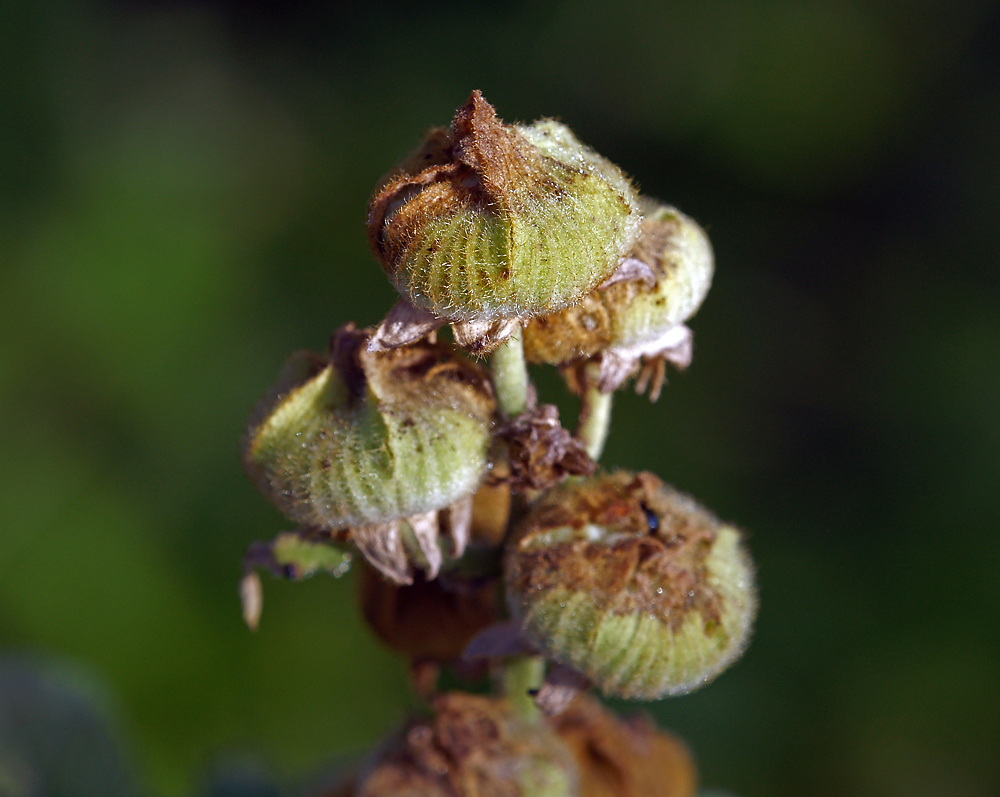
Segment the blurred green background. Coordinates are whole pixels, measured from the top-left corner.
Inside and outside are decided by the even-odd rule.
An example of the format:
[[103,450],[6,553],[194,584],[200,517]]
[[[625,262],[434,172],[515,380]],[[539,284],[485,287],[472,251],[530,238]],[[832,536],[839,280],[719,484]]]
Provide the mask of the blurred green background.
[[293,349],[320,347],[340,323],[376,323],[395,296],[367,250],[363,227],[367,197],[377,178],[479,87],[507,121],[559,116],[587,142],[635,176],[644,192],[674,203],[708,228],[718,255],[715,287],[695,321],[696,360],[654,406],[628,393],[619,398],[606,462],[653,470],[748,530],[760,571],[762,613],[746,659],[706,690],[648,708],[695,749],[705,784],[750,797],[1000,795],[1000,331],[1000,8],[996,3],[880,0],[492,3],[166,2],[6,2],[0,5],[0,613],[1,693],[33,673],[86,700],[130,763],[108,768],[125,794],[239,793],[240,780],[292,784],[374,743],[400,716],[408,695],[403,667],[365,632],[353,604],[353,577],[288,584],[267,580],[263,625],[255,636],[241,625],[236,587],[245,546],[290,526],[243,479],[237,453],[244,418]]

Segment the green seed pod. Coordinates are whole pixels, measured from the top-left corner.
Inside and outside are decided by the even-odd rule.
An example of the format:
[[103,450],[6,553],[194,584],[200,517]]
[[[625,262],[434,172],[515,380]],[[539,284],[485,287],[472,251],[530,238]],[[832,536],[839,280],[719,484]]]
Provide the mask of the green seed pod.
[[[524,326],[525,355],[530,361],[561,365],[599,356],[602,360],[601,385],[606,393],[617,388],[635,369],[640,359],[666,359],[683,368],[689,363],[691,352],[690,332],[684,324],[698,309],[710,288],[714,269],[714,258],[707,235],[695,222],[675,209],[644,198],[640,201],[645,213],[639,237],[617,273],[576,305],[542,318],[531,319]],[[658,395],[663,373],[660,369],[651,395]]]
[[503,124],[477,90],[455,116],[451,130],[434,130],[419,149],[388,177],[369,205],[368,229],[370,246],[399,293],[416,307],[448,321],[483,322],[549,313],[571,304],[608,277],[634,243],[641,219],[637,197],[626,176],[615,166],[579,142],[565,126],[550,120],[515,126]]
[[[489,384],[479,368],[460,358],[446,345],[423,343],[378,354],[365,350],[367,335],[348,325],[334,336],[329,357],[300,353],[289,363],[282,378],[255,413],[245,440],[245,464],[258,489],[290,518],[306,526],[331,530],[352,528],[352,538],[373,563],[396,580],[407,582],[405,542],[415,540],[432,578],[440,564],[437,511],[450,507],[467,517],[470,499],[485,473],[494,402]],[[451,525],[464,540],[468,527],[468,517]]]
[[641,234],[629,256],[650,267],[655,283],[651,287],[640,279],[620,282],[607,288],[606,297],[613,308],[612,337],[614,345],[627,347],[643,344],[658,337],[669,328],[683,323],[695,314],[710,289],[714,270],[714,256],[708,237],[698,224],[675,208],[644,199],[642,203],[645,214]]
[[401,732],[390,737],[368,760],[356,780],[355,797],[454,797],[458,795],[476,795],[480,797],[576,797],[580,792],[575,763],[567,747],[553,730],[542,723],[529,721],[513,715],[506,701],[458,692],[441,695],[434,700],[432,716],[410,722]]
[[651,474],[618,472],[564,485],[544,495],[521,523],[504,556],[508,603],[525,636],[551,658],[582,673],[608,695],[650,700],[684,693],[710,681],[739,656],[747,644],[756,607],[753,567],[737,530],[720,522],[689,498],[674,491]]

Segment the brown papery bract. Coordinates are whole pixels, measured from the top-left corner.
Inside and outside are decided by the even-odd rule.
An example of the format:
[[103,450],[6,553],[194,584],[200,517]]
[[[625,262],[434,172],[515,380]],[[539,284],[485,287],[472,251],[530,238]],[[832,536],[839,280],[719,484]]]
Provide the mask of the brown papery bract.
[[549,720],[556,731],[572,750],[580,769],[581,797],[693,797],[697,786],[696,771],[690,753],[685,745],[674,737],[657,730],[651,722],[642,717],[621,720],[590,696],[580,696],[560,715]]

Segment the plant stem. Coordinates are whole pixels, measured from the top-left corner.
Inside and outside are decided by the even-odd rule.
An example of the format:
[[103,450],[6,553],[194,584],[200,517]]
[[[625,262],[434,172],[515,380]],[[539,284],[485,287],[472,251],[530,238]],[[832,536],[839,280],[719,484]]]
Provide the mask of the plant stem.
[[528,407],[529,381],[526,363],[524,357],[522,330],[518,328],[515,334],[494,351],[491,362],[494,386],[500,410],[509,417],[514,417],[526,411]]
[[520,656],[503,661],[503,689],[515,713],[519,716],[533,720],[539,718],[541,714],[530,692],[539,689],[544,681],[545,661],[542,656]]
[[586,374],[587,384],[583,399],[576,435],[584,444],[588,455],[595,461],[601,457],[610,426],[613,393],[602,393],[598,386],[598,381],[595,369],[591,366]]

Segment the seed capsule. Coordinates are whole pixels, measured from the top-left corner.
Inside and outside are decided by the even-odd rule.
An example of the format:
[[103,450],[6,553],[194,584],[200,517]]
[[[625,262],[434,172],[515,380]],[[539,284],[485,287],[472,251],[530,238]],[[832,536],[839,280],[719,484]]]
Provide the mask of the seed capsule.
[[723,524],[689,498],[671,489],[651,474],[619,472],[561,486],[543,496],[520,525],[504,556],[508,603],[525,636],[550,657],[582,673],[608,695],[648,700],[684,693],[710,681],[738,657],[747,644],[756,608],[753,567],[737,530]]
[[562,365],[585,359],[601,357],[601,388],[610,393],[635,371],[641,359],[659,370],[645,378],[655,376],[651,397],[655,400],[662,378],[662,360],[666,359],[683,368],[691,361],[691,335],[684,322],[696,312],[710,288],[714,267],[712,249],[706,234],[694,221],[673,208],[643,198],[644,217],[637,242],[614,276],[583,298],[581,302],[552,315],[527,321],[524,330],[525,355],[534,362]]
[[450,508],[449,528],[458,535],[460,548],[468,534],[469,499],[486,472],[491,418],[495,406],[490,387],[481,370],[442,344],[422,343],[378,355],[365,350],[368,335],[349,325],[335,334],[328,358],[304,353],[293,358],[278,384],[257,410],[245,440],[245,466],[262,493],[290,518],[308,527],[331,530],[351,528],[351,538],[370,561],[397,582],[408,583],[410,564],[421,564],[433,578],[441,562],[438,511]]
[[416,307],[448,321],[483,322],[549,313],[571,304],[608,277],[633,244],[641,221],[637,196],[621,170],[579,142],[563,124],[549,120],[514,126],[503,124],[477,90],[455,116],[450,130],[433,130],[422,146],[388,177],[370,202],[368,224],[370,246],[399,293]]

